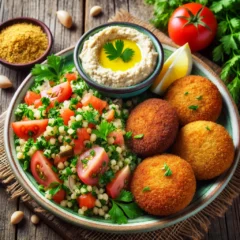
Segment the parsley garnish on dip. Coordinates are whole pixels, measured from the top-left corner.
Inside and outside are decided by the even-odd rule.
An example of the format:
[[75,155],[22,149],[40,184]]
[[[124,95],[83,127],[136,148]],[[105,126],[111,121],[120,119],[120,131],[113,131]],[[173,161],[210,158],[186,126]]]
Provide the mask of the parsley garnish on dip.
[[172,174],[172,172],[169,166],[165,163],[164,164],[164,168],[163,166],[162,170],[165,170],[164,176],[171,176]]

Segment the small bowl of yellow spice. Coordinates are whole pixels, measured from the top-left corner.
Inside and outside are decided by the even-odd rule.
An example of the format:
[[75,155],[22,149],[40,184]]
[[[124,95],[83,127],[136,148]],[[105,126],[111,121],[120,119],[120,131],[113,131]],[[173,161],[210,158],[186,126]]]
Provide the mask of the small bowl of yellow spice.
[[53,40],[51,32],[47,26],[42,22],[38,20],[33,18],[23,17],[19,17],[8,20],[0,24],[0,63],[12,68],[18,69],[29,68],[35,64],[43,61],[49,53],[53,43]]

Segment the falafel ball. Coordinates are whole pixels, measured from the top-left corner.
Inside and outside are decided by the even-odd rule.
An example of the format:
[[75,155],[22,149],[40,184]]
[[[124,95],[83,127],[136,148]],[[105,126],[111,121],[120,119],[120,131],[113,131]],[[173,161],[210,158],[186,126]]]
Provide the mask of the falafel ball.
[[178,129],[179,124],[178,119],[176,112],[171,105],[167,102],[163,100],[155,98],[151,98],[141,103],[133,109],[128,118],[126,126],[126,130],[132,132],[132,136],[128,143],[131,149],[137,154],[144,157],[151,156],[163,152],[170,147],[173,143],[176,137]]
[[190,75],[179,79],[173,82],[168,89],[164,97],[176,110],[180,121],[180,125],[185,125],[188,123],[199,120],[216,121],[219,116],[221,112],[222,106],[222,98],[220,93],[218,89],[211,81],[206,78],[199,76]]
[[177,155],[189,162],[193,169],[197,180],[206,180],[211,179],[218,176],[227,170],[231,165],[233,161],[234,157],[234,147],[233,142],[231,137],[227,131],[224,127],[216,123],[208,121],[196,121],[186,125],[181,129],[173,146],[172,152]]
[[133,177],[131,183],[131,192],[133,193],[136,203],[144,210],[150,214],[154,215],[165,216],[175,213],[185,208],[192,200],[196,190],[196,180],[191,165],[179,157],[171,154],[164,154],[147,158],[139,164],[133,174]]

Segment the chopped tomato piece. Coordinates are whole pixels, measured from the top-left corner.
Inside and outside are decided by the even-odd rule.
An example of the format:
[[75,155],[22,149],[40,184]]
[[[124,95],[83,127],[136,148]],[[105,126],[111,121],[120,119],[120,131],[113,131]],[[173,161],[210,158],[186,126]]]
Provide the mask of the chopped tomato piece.
[[80,128],[82,129],[78,129],[77,132],[78,139],[75,139],[74,142],[75,146],[74,147],[74,153],[75,155],[80,154],[83,152],[85,147],[84,146],[84,141],[89,140],[90,138],[90,134],[88,133],[86,128]]
[[51,102],[54,103],[56,101],[60,102],[64,102],[64,101],[69,99],[70,98],[72,93],[72,89],[70,84],[69,82],[65,82],[55,86],[54,87],[47,90],[43,90],[41,93],[41,97],[46,97],[50,98]]
[[81,195],[78,199],[79,206],[80,208],[84,207],[88,207],[86,208],[90,209],[95,207],[96,198],[90,193],[85,194]]
[[35,138],[36,138],[42,134],[45,131],[48,124],[48,119],[44,119],[40,120],[33,120],[14,122],[12,123],[12,127],[14,132],[18,137],[26,140],[30,138],[30,137]]
[[64,110],[63,108],[60,112],[60,114],[63,119],[65,125],[68,125],[68,121],[70,120],[71,116],[74,116],[75,115],[74,111],[73,111],[69,109],[65,108]]
[[52,198],[56,203],[60,204],[61,201],[64,200],[65,196],[65,191],[62,189],[60,189]]
[[83,106],[81,102],[78,102],[76,105],[76,109],[81,108],[83,107],[81,106]]
[[110,122],[114,120],[115,111],[112,109],[110,109],[106,114],[106,119],[109,123]]
[[104,149],[104,148],[97,146],[96,146],[82,154],[78,160],[77,165],[77,171],[78,175],[82,182],[89,185],[96,185],[98,182],[99,176],[104,173],[107,169],[108,168],[109,158],[107,154]]
[[124,145],[124,139],[122,131],[115,131],[113,132],[108,135],[109,137],[113,137],[114,139],[114,143],[112,144],[116,144],[121,146]]
[[58,154],[54,159],[54,165],[56,165],[61,162],[65,162],[67,159],[67,157],[60,157]]
[[52,169],[52,164],[44,155],[42,151],[36,151],[31,158],[30,166],[32,174],[36,181],[40,184],[46,187],[48,187],[51,183],[56,182],[62,183],[61,182],[57,175]]
[[94,129],[96,128],[96,125],[92,123],[89,123],[88,126],[89,128]]
[[77,78],[77,77],[76,73],[66,73],[65,76],[70,83],[72,80],[76,80]]
[[86,93],[88,94],[85,94],[82,100],[83,107],[84,106],[88,106],[90,103],[94,109],[99,110],[97,111],[101,114],[103,110],[103,109],[107,107],[107,102],[100,99],[94,96],[90,93]]
[[129,165],[127,165],[119,171],[117,173],[114,179],[109,183],[108,183],[106,187],[107,193],[110,197],[114,199],[117,198],[120,193],[122,189],[126,188],[129,182],[131,173]]
[[24,100],[27,105],[33,105],[37,99],[38,100],[41,99],[41,95],[31,91],[27,91],[26,95],[25,96]]

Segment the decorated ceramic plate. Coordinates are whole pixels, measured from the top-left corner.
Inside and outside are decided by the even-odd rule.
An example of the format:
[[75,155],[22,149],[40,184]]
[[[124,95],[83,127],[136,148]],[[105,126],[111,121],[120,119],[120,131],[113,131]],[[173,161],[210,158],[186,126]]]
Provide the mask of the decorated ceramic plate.
[[[38,185],[30,173],[23,170],[23,166],[17,158],[14,143],[14,134],[10,124],[15,121],[16,121],[14,113],[17,107],[22,101],[27,91],[33,83],[33,76],[29,74],[18,89],[13,98],[9,107],[6,119],[4,136],[5,138],[5,148],[11,166],[15,174],[17,179],[26,192],[44,208],[48,211],[68,222],[80,226],[101,231],[120,233],[150,231],[170,226],[188,218],[194,215],[200,211],[213,201],[223,190],[230,180],[234,173],[239,161],[239,154],[240,134],[238,112],[236,107],[223,83],[213,71],[199,59],[195,58],[193,60],[193,65],[192,74],[206,77],[212,81],[218,88],[222,96],[223,102],[223,108],[220,116],[218,122],[226,128],[232,137],[235,148],[235,158],[233,163],[229,170],[219,177],[214,179],[214,180],[198,183],[196,193],[191,203],[184,209],[176,214],[165,217],[156,217],[146,214],[135,219],[129,220],[127,224],[118,225],[102,218],[82,216],[66,207],[62,207],[51,200],[46,199],[42,193],[38,189]],[[56,54],[65,58],[65,65],[73,64],[73,48],[69,48]],[[165,59],[172,54],[175,49],[166,45],[163,45]]]

